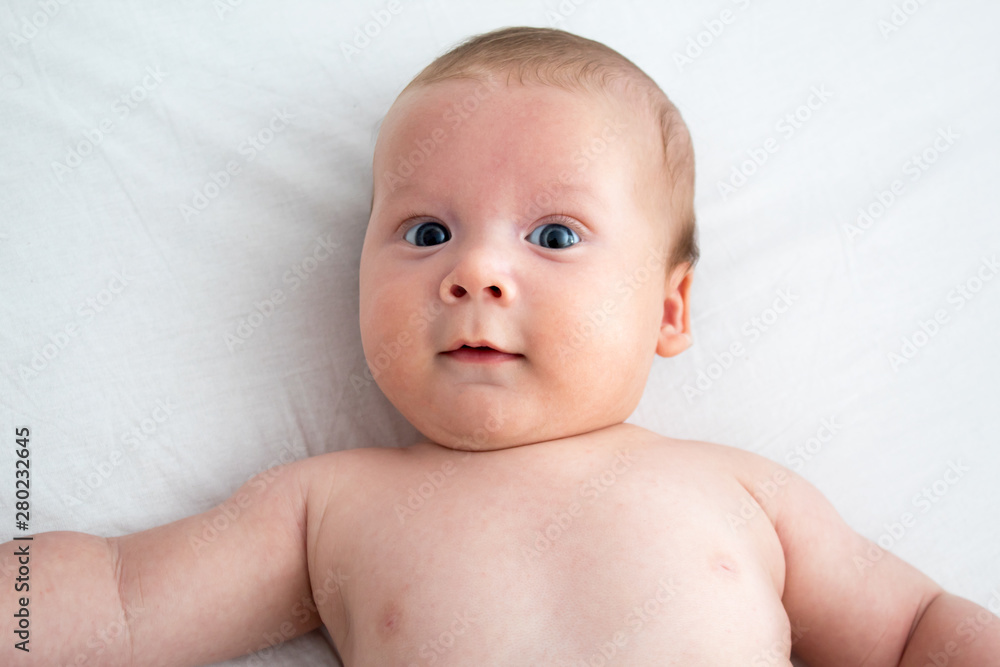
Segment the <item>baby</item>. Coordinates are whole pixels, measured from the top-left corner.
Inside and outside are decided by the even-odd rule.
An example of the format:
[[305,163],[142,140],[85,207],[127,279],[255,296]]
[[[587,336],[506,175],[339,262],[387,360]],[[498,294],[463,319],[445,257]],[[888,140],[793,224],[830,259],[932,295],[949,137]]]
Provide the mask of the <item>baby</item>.
[[[37,535],[30,544],[31,588],[12,597],[22,541],[2,545],[2,661],[6,665],[197,665],[250,654],[246,664],[264,664],[271,646],[325,624],[346,666],[493,665],[588,667],[611,665],[787,666],[792,649],[811,666],[1000,666],[1000,621],[985,609],[944,591],[923,574],[851,530],[819,492],[801,477],[766,458],[727,446],[671,439],[624,422],[639,402],[655,354],[668,358],[688,349],[691,275],[698,257],[693,210],[694,167],[691,138],[676,108],[650,78],[618,53],[598,43],[556,30],[511,27],[474,38],[432,63],[400,94],[381,126],[374,157],[374,198],[360,265],[360,322],[366,359],[381,390],[426,439],[406,448],[351,449],[296,462],[254,477],[223,505],[205,514],[111,540],[67,531]],[[18,596],[30,597],[31,653],[16,648]]]

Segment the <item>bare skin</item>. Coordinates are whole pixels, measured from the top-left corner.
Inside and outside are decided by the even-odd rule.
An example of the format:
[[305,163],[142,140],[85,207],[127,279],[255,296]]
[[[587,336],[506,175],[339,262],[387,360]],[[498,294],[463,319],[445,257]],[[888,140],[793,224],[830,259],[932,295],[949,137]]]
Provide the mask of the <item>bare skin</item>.
[[337,521],[317,526],[313,553],[319,554],[318,571],[342,572],[340,599],[331,601],[324,617],[347,665],[581,665],[605,656],[622,665],[680,664],[749,665],[752,658],[773,657],[778,665],[787,664],[791,626],[781,604],[785,568],[780,543],[765,513],[758,510],[744,523],[739,517],[741,501],[753,502],[725,448],[671,441],[634,426],[624,425],[548,443],[491,452],[461,453],[428,443],[397,451],[357,451]]
[[[722,445],[673,440],[624,423],[640,399],[654,356],[674,356],[689,347],[690,267],[662,264],[670,237],[648,183],[659,156],[650,127],[617,103],[559,89],[460,80],[436,84],[402,95],[384,121],[375,155],[375,192],[360,270],[361,331],[366,357],[380,388],[426,439],[405,449],[353,449],[304,460],[260,474],[214,511],[113,540],[75,533],[38,534],[31,546],[32,654],[0,647],[3,664],[198,665],[249,654],[326,625],[348,667],[432,665],[629,665],[784,666],[792,648],[813,667],[919,666],[943,650],[951,667],[991,665],[1000,653],[1000,621],[978,605],[945,593],[925,575],[853,532],[820,493],[800,476],[760,456]],[[12,542],[0,551],[0,586],[10,591],[19,567]],[[16,601],[0,597],[0,629],[9,640]],[[955,628],[971,616],[981,625],[967,641]],[[574,242],[550,247],[539,242],[547,236]]]

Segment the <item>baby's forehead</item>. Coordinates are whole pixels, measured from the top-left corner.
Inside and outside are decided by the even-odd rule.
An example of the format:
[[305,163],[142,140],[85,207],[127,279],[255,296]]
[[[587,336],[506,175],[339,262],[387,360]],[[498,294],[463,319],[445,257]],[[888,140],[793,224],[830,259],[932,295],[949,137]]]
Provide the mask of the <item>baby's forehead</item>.
[[576,92],[549,87],[504,87],[497,89],[467,84],[417,92],[397,108],[383,127],[384,136],[380,137],[381,167],[416,172],[410,180],[421,180],[430,172],[490,167],[500,172],[516,168],[524,177],[542,172],[567,170],[573,175],[594,171],[599,162],[620,162],[634,143],[634,121],[619,107]]
[[440,148],[460,146],[466,150],[477,151],[486,147],[530,150],[535,147],[540,159],[556,157],[545,149],[559,152],[563,158],[573,158],[579,167],[602,156],[624,150],[649,153],[650,142],[658,142],[657,129],[650,116],[630,100],[624,100],[584,87],[572,88],[535,83],[508,83],[495,76],[484,79],[450,79],[414,87],[403,92],[383,120],[376,149],[376,156],[389,150],[412,157],[412,162],[421,162],[425,155]]
[[576,108],[590,108],[598,112],[613,107],[616,113],[631,115],[636,111],[634,105],[624,104],[620,96],[596,86],[582,83],[578,85],[556,85],[535,81],[520,82],[509,80],[503,73],[493,73],[475,77],[463,76],[412,85],[403,91],[395,101],[389,115],[398,109],[408,114],[449,110],[452,122],[471,120],[480,110],[501,107],[509,100],[521,100],[527,97],[533,97],[536,104],[545,104],[545,99],[538,96],[547,94],[557,103],[570,103]]

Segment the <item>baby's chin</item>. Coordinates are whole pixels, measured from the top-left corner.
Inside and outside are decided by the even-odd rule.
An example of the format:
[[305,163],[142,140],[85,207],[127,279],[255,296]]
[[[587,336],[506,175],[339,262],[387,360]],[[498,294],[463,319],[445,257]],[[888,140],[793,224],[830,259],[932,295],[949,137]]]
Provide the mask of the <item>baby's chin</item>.
[[535,425],[513,424],[501,414],[494,414],[482,426],[472,429],[463,429],[461,424],[450,423],[416,426],[425,439],[421,442],[435,445],[456,451],[471,452],[495,451],[552,441],[575,436],[617,424],[622,422],[610,420],[598,424],[577,422],[575,426],[567,425],[556,425],[551,423]]
[[531,444],[528,439],[499,430],[492,432],[486,432],[484,428],[471,431],[464,431],[452,424],[450,429],[445,424],[440,427],[418,429],[424,437],[424,442],[432,444],[448,449],[465,452],[484,452],[501,450]]

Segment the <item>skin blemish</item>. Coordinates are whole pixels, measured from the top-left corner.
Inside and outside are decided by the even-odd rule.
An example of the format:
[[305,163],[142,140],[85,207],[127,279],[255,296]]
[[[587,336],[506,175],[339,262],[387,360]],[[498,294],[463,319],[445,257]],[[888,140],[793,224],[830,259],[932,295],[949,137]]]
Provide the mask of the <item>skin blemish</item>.
[[710,564],[724,576],[736,577],[739,573],[739,568],[735,560],[727,554],[719,553],[713,556],[710,560]]
[[383,636],[390,636],[398,633],[400,627],[402,622],[402,610],[396,601],[390,600],[384,607],[379,616],[379,633]]

